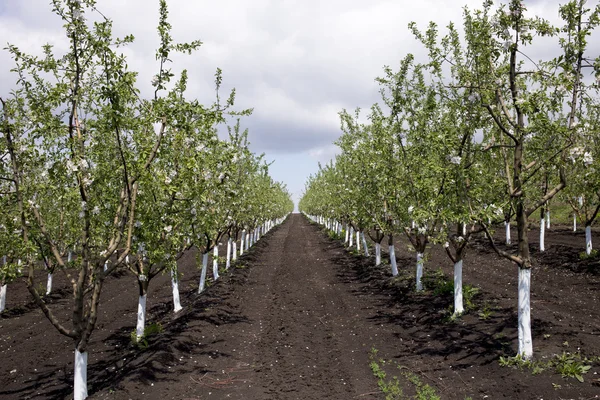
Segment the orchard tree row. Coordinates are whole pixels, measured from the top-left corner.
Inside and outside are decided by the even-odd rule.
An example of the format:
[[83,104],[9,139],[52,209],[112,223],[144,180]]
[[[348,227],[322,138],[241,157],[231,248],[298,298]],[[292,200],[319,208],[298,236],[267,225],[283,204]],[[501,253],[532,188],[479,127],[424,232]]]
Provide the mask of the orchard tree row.
[[[339,234],[346,230],[346,241],[352,245],[353,231],[368,252],[364,238],[366,232],[375,244],[376,264],[380,263],[381,242],[387,237],[393,276],[398,273],[393,246],[394,235],[406,235],[416,252],[416,290],[422,290],[423,255],[429,243],[442,243],[454,265],[455,314],[462,313],[462,268],[468,244],[475,233],[485,234],[495,251],[518,267],[518,354],[529,360],[533,355],[530,315],[530,273],[532,265],[528,237],[528,219],[539,216],[542,251],[545,213],[549,201],[559,196],[573,206],[574,214],[586,225],[586,251],[591,252],[591,227],[600,207],[600,54],[588,54],[588,39],[599,23],[600,5],[588,8],[584,0],[572,1],[557,9],[562,22],[557,28],[542,18],[529,15],[522,1],[511,0],[506,6],[485,1],[481,10],[465,10],[461,27],[450,22],[442,35],[434,22],[424,32],[411,23],[409,29],[426,50],[428,57],[419,63],[411,53],[402,59],[397,71],[385,66],[383,77],[377,78],[383,103],[371,106],[367,123],[361,123],[360,109],[353,113],[340,112],[342,135],[337,142],[341,153],[307,181],[305,193],[299,204],[300,210]],[[510,222],[516,224],[517,242],[515,247],[498,246],[493,231],[504,223],[510,244]],[[529,48],[554,50],[554,57],[536,61],[527,55]]]
[[[175,313],[180,310],[178,286],[177,261],[192,245],[199,249],[202,268],[199,280],[199,293],[204,289],[209,252],[214,251],[213,278],[218,279],[218,245],[227,242],[227,267],[239,255],[293,210],[293,204],[286,188],[268,176],[268,165],[248,148],[247,132],[240,129],[239,118],[250,114],[252,110],[234,111],[235,90],[225,99],[220,98],[221,70],[215,74],[216,100],[207,106],[187,97],[188,73],[184,69],[178,77],[170,70],[173,53],[191,53],[201,46],[201,42],[176,43],[171,36],[166,1],[160,0],[159,47],[156,51],[157,71],[149,86],[153,95],[149,98],[142,97],[144,83],[137,80],[138,74],[128,69],[127,60],[119,49],[135,40],[131,35],[117,40],[112,35],[112,23],[96,9],[94,0],[53,0],[53,11],[62,19],[70,47],[64,54],[58,54],[50,43],[37,55],[27,54],[15,46],[8,45],[18,80],[12,93],[1,96],[0,187],[0,266],[1,308],[5,305],[8,282],[23,276],[32,297],[53,326],[62,334],[72,339],[75,349],[75,400],[87,397],[87,346],[97,321],[100,295],[106,278],[118,269],[127,269],[136,276],[139,295],[137,338],[143,337],[147,291],[152,278],[162,273],[172,274]],[[58,319],[33,280],[40,269],[47,272],[47,295],[52,291],[52,275],[58,270],[65,271],[72,285],[73,299],[72,320],[67,324]],[[225,140],[219,139],[217,128],[232,119],[238,119]]]

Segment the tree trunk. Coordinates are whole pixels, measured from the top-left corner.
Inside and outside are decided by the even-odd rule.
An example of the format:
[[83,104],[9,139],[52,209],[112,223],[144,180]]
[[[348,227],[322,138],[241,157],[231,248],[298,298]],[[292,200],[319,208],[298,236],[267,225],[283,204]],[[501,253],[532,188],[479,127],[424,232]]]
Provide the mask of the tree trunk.
[[88,397],[87,384],[87,370],[88,352],[79,352],[76,347],[75,352],[74,377],[74,400],[83,400]]
[[550,218],[550,211],[551,210],[547,209],[546,214],[546,228],[549,229],[550,229],[551,225]]
[[360,254],[360,231],[356,231],[356,249]]
[[218,245],[215,245],[213,251],[213,277],[214,281],[217,281],[219,277],[218,264]]
[[50,271],[47,276],[47,280],[46,295],[48,295],[50,294],[52,290],[53,279],[53,275]]
[[510,225],[510,221],[506,221],[504,222],[505,226],[505,243],[506,245],[510,245],[511,243],[511,236]]
[[585,228],[586,251],[586,254],[589,255],[591,254],[593,248],[592,246],[592,242],[591,225],[586,225]]
[[528,360],[533,357],[533,351],[531,330],[530,305],[531,268],[519,268],[518,297],[518,332],[519,348],[518,352],[523,358]]
[[226,253],[227,251],[226,258],[226,269],[229,269],[231,265],[231,255],[232,243],[232,239],[231,237],[228,239]]
[[381,247],[380,243],[376,243],[375,246],[375,265],[378,266],[381,264]]
[[389,254],[392,272],[392,276],[396,276],[398,275],[398,271],[395,253],[395,250],[393,242],[393,236],[389,234],[388,246],[389,244]]
[[244,244],[246,237],[246,231],[244,230],[242,230],[242,233],[240,243],[240,256],[242,256],[244,251]]
[[349,227],[347,223],[345,233],[345,239],[344,244],[347,244],[349,241]]
[[1,313],[5,310],[6,302],[7,288],[7,284],[2,284],[0,287],[0,313]]
[[175,313],[179,312],[182,308],[180,302],[180,297],[178,283],[177,271],[173,269],[171,269],[171,273],[172,293],[173,297],[174,313]]
[[353,244],[354,232],[352,227],[350,227],[349,242],[349,248],[352,248],[354,243]]
[[198,293],[200,293],[204,290],[206,279],[207,270],[208,264],[208,252],[202,254],[202,267],[200,280],[199,285]]
[[463,260],[458,258],[454,265],[454,315],[459,315],[464,312],[463,299],[463,283],[462,274]]
[[423,264],[424,262],[423,257],[423,253],[419,252],[417,252],[416,259],[417,260],[416,267],[416,290],[418,291],[422,291],[423,289],[422,283],[423,269]]
[[138,304],[137,322],[136,327],[136,335],[137,341],[141,340],[144,334],[146,317],[146,310],[147,294],[149,282],[147,277],[143,275],[139,275],[138,278],[139,295]]
[[366,239],[364,233],[365,232],[361,232],[361,238],[365,254],[366,257],[369,257],[369,251]]
[[544,252],[545,250],[545,222],[543,214],[540,220],[539,244],[539,248],[540,252]]
[[576,232],[577,230],[577,216],[575,212],[573,215],[573,232]]

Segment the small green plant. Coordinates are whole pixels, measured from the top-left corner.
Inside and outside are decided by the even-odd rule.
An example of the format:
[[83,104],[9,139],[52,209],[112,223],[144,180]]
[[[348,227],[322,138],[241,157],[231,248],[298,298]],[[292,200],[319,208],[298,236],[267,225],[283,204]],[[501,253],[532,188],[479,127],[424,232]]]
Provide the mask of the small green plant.
[[401,371],[401,376],[414,386],[416,394],[410,399],[419,400],[440,400],[440,396],[436,392],[434,388],[429,385],[422,382],[418,376],[403,366],[399,365],[394,361],[386,361],[380,358],[377,358],[378,350],[372,347],[370,357],[370,366],[372,371],[378,382],[378,386],[384,395],[386,400],[400,400],[408,397],[404,396],[402,387],[398,376],[393,376],[390,380],[383,368],[387,364],[395,365]]
[[479,294],[480,290],[480,289],[472,285],[466,284],[468,285],[463,285],[463,296],[464,306],[465,310],[470,310],[475,308],[474,298]]
[[580,382],[584,382],[583,375],[589,371],[591,367],[590,363],[594,362],[593,359],[584,358],[578,353],[563,352],[561,355],[556,355],[550,360],[545,362],[529,360],[524,360],[520,354],[514,357],[500,357],[499,362],[500,366],[507,367],[515,367],[521,370],[528,369],[535,375],[539,374],[544,371],[552,368],[564,378],[571,377],[576,379]]
[[597,257],[598,255],[598,250],[596,249],[592,249],[590,253],[591,254],[588,254],[584,251],[579,253],[579,259],[582,260],[593,259]]
[[489,319],[493,313],[492,309],[488,302],[485,302],[483,306],[483,307],[479,313],[479,319],[484,321]]
[[423,384],[423,383],[418,376],[411,372],[404,372],[403,375],[415,386],[416,390],[416,394],[414,398],[416,400],[441,400],[440,396],[436,392],[434,388],[427,384]]
[[585,364],[590,360],[583,359],[579,353],[575,353],[563,352],[562,355],[555,356],[555,357],[551,362],[555,368],[557,373],[560,373],[563,378],[570,377],[577,379],[580,382],[584,382],[583,375],[590,370],[591,366]]
[[136,330],[133,330],[130,335],[131,341],[134,344],[140,349],[143,350],[147,349],[149,345],[148,338],[154,336],[163,332],[163,326],[159,323],[152,323],[145,326],[144,333],[142,337],[138,339],[137,335]]
[[371,361],[370,366],[374,376],[377,378],[378,387],[385,396],[385,400],[399,400],[403,398],[403,392],[398,379],[395,375],[391,380],[388,380],[386,372],[381,368],[380,364],[385,365],[385,361],[381,359],[376,360],[378,350],[372,347],[370,357]]
[[440,268],[432,273],[428,283],[430,286],[434,294],[442,296],[447,295],[452,295],[454,291],[454,284],[452,280],[448,279]]

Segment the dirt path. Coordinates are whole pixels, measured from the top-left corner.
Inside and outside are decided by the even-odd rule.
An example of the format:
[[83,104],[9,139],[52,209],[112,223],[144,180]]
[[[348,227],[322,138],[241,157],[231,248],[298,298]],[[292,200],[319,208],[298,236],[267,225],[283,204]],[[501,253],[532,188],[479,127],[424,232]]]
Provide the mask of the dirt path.
[[[258,248],[250,271],[237,277],[239,285],[229,293],[220,293],[221,299],[214,305],[220,309],[225,307],[228,311],[217,318],[232,317],[243,323],[216,328],[221,324],[217,321],[210,326],[203,324],[185,334],[208,340],[208,347],[201,344],[188,350],[187,363],[201,364],[199,368],[178,367],[186,373],[178,373],[178,381],[183,385],[186,398],[193,399],[215,398],[240,399],[345,399],[363,395],[362,399],[372,398],[367,393],[376,391],[376,385],[368,365],[368,344],[373,325],[356,314],[364,307],[361,297],[352,292],[358,287],[340,281],[332,264],[332,258],[341,254],[342,250],[324,252],[325,238],[299,215],[294,215]],[[157,375],[154,385],[143,389],[144,393],[152,398],[182,398],[180,390],[174,388],[173,382]],[[133,398],[136,394],[130,390],[134,380],[126,380],[115,398]],[[220,285],[227,286],[232,282],[224,282]]]

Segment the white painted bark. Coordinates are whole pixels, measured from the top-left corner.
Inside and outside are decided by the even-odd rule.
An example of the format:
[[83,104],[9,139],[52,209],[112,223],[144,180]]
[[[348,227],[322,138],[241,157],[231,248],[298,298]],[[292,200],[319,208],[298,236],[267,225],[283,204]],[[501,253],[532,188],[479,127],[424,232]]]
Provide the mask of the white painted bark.
[[540,221],[540,231],[539,244],[540,250],[541,252],[545,251],[545,240],[544,242],[545,236],[545,222],[544,218],[541,218]]
[[361,232],[360,231],[356,231],[356,248],[357,252],[360,252],[360,236]]
[[204,290],[208,265],[208,252],[207,252],[203,254],[202,261],[202,267],[200,280],[199,285],[198,293],[200,293]]
[[347,224],[346,226],[345,235],[345,239],[344,244],[348,243],[349,241],[349,228]]
[[352,248],[354,243],[353,242],[354,236],[354,232],[352,227],[350,227],[349,242],[349,247]]
[[138,342],[142,338],[144,334],[146,315],[146,305],[147,295],[142,295],[144,296],[139,296],[138,303],[137,323],[136,328],[136,335]]
[[454,265],[454,314],[457,315],[464,313],[463,298],[463,285],[462,274],[463,260],[458,260]]
[[381,264],[381,247],[380,243],[376,243],[375,246],[375,265],[377,266]]
[[467,233],[467,224],[465,223],[462,224],[463,237],[465,237]]
[[180,303],[180,296],[178,284],[177,273],[172,268],[171,271],[172,293],[173,297],[174,313],[175,313],[179,312],[182,308],[181,304]]
[[244,229],[242,232],[240,243],[240,256],[242,256],[244,251],[244,247],[246,235],[246,233]]
[[361,237],[362,243],[364,250],[366,258],[367,257],[369,257],[369,251],[366,239],[364,233],[365,232],[361,232]]
[[232,240],[233,239],[229,238],[227,243],[227,247],[226,252],[227,252],[226,257],[226,269],[229,269],[231,265],[231,254],[232,244]]
[[125,265],[126,263],[128,266],[129,262],[129,255],[126,255],[125,261]]
[[8,284],[3,284],[5,285],[0,286],[0,313],[2,313],[5,309],[6,305],[7,285]]
[[423,254],[421,253],[417,253],[416,278],[416,290],[418,291],[422,291],[423,289],[422,283],[423,267],[424,260],[423,259]]
[[533,351],[531,329],[530,304],[531,269],[519,268],[518,297],[518,353],[525,359],[531,359],[533,356]]
[[46,295],[49,295],[51,292],[52,291],[53,275],[52,273],[48,273],[47,278],[47,282]]
[[398,275],[398,271],[396,259],[394,246],[393,245],[389,245],[389,254],[391,267],[393,276],[397,276]]
[[546,228],[549,229],[550,229],[551,225],[550,212],[550,210],[546,210]]
[[576,232],[577,230],[577,217],[575,213],[573,215],[573,232]]
[[237,241],[233,241],[232,246],[233,246],[232,253],[232,260],[235,262],[237,259]]
[[215,245],[213,251],[213,277],[214,281],[218,280],[219,276],[218,265],[218,245]]
[[103,268],[103,271],[106,272],[108,268],[108,261],[109,260],[105,261]]
[[586,226],[585,229],[586,249],[586,254],[589,255],[591,254],[593,248],[592,243],[592,237],[591,230],[591,226]]
[[511,238],[510,225],[510,221],[506,221],[504,222],[505,226],[505,243],[508,245],[512,244],[511,243]]
[[71,262],[72,260],[72,253],[70,250],[68,253],[67,262]]
[[88,397],[87,384],[87,371],[88,353],[86,352],[80,353],[76,348],[75,353],[74,376],[74,400],[83,400]]

